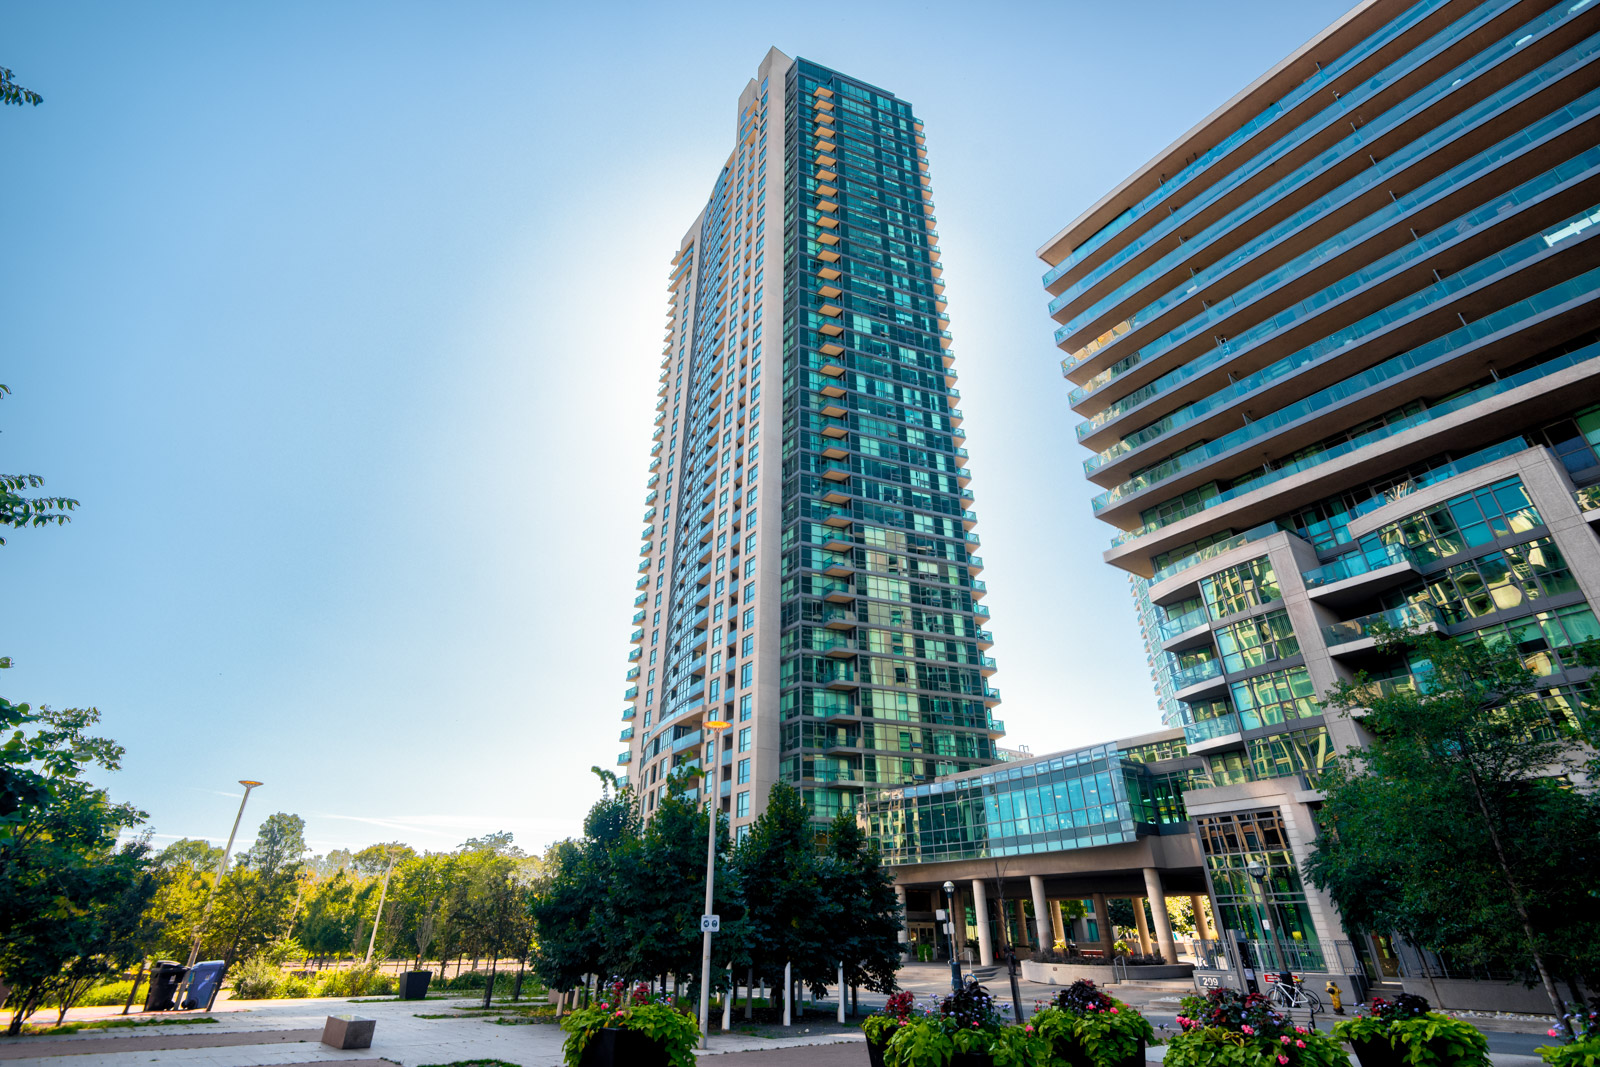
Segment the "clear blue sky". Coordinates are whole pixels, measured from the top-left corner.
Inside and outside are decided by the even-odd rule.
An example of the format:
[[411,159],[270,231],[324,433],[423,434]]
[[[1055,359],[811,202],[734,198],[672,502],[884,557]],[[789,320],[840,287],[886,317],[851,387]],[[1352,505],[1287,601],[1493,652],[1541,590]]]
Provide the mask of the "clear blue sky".
[[597,788],[588,767],[614,765],[668,261],[732,145],[735,98],[770,45],[843,70],[908,98],[926,122],[1000,674],[1009,741],[1044,751],[1156,727],[1156,713],[1123,575],[1098,561],[1110,531],[1091,518],[1034,250],[1115,183],[1346,8],[1344,0],[1072,3],[858,3],[826,14],[786,4],[56,3],[0,6],[0,61],[47,102],[0,113],[0,383],[0,470],[37,472],[84,504],[69,528],[16,534],[0,552],[0,651],[19,663],[0,678],[9,698],[98,708],[128,757],[106,785],[150,812],[156,838],[227,835],[238,777],[261,778],[242,837],[273,810],[302,813],[317,851],[396,838],[437,849],[501,828],[532,849],[575,831]]

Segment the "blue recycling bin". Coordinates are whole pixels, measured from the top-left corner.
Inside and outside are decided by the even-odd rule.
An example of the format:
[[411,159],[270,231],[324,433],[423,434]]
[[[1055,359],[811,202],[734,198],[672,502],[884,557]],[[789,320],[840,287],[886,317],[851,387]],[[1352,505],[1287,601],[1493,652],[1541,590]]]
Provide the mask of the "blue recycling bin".
[[189,974],[179,1006],[184,1010],[209,1009],[223,976],[225,969],[224,960],[197,962]]

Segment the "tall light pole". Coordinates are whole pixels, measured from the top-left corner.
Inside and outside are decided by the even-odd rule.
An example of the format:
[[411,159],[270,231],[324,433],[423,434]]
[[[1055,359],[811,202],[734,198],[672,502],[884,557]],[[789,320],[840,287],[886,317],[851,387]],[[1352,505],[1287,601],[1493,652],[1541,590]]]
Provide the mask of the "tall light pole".
[[[730,722],[714,719],[705,721],[702,728],[711,735],[711,766],[708,772],[708,835],[706,884],[703,916],[711,916],[714,905],[714,868],[717,824],[720,805],[717,790],[716,770],[720,760],[720,733],[730,727]],[[699,1020],[702,1048],[708,1047],[709,995],[712,933],[709,925],[703,922],[702,964],[700,974]]]
[[380,892],[380,898],[364,960],[364,965],[370,963],[374,949],[376,935],[385,901],[387,888],[394,863],[394,853],[392,847],[386,847],[387,864]]
[[217,869],[186,965],[192,969],[197,960],[202,940],[212,909],[217,889],[225,873],[245,806],[251,791],[264,783],[258,781],[240,780],[239,784],[246,787],[223,855]]
[[947,880],[943,885],[947,901],[946,916],[946,930],[949,945],[952,987],[954,993],[960,993],[962,986],[961,969],[956,947],[954,918],[955,900],[954,895],[955,887],[952,881]]

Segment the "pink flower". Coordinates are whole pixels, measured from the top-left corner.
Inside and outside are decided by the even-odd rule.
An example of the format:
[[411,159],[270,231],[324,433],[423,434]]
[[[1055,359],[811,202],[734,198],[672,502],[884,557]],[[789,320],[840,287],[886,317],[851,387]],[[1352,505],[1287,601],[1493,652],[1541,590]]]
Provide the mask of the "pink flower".
[[1120,1010],[1115,1007],[1109,1009],[1111,1014],[1118,1014]]
[[1034,1030],[1031,1024],[1024,1026],[1024,1031],[1031,1034]]
[[1280,1036],[1280,1039],[1282,1044],[1286,1045],[1290,1043],[1290,1038],[1286,1035]]
[[1296,1033],[1303,1034],[1307,1033],[1307,1031],[1304,1027],[1295,1026],[1294,1029]]
[[1296,1046],[1303,1049],[1307,1047],[1305,1041],[1302,1039],[1296,1041]]
[[1241,1026],[1241,1030],[1244,1034],[1254,1035],[1255,1032],[1252,1027],[1247,1024],[1243,1024]]
[[1283,1055],[1279,1055],[1277,1058],[1279,1065],[1287,1065],[1289,1061],[1287,1057]]

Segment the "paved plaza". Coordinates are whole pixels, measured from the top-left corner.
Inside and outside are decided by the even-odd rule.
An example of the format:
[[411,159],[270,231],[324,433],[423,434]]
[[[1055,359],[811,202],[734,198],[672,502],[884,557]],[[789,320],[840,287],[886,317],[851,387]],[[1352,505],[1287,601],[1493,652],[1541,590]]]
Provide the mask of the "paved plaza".
[[[169,1067],[278,1067],[339,1061],[378,1067],[428,1067],[468,1060],[499,1060],[525,1067],[559,1067],[564,1034],[551,1023],[508,1024],[491,1016],[460,1014],[478,1007],[476,998],[357,1002],[335,999],[219,1001],[210,1015],[217,1023],[82,1031],[66,1035],[0,1039],[0,1067],[129,1067],[142,1063]],[[809,1021],[793,1027],[793,1036],[771,1036],[775,1028],[760,1028],[760,1033],[713,1036],[707,1055],[718,1067],[853,1067],[868,1062],[861,1034]],[[1542,1067],[1534,1049],[1545,1042],[1541,1023],[1473,1018],[1488,1035],[1495,1067]],[[377,1020],[371,1049],[339,1051],[319,1043],[323,1025],[329,1014],[355,1014]],[[1111,988],[1122,999],[1138,1007],[1158,1026],[1173,1027],[1180,989],[1128,985]],[[940,965],[912,964],[902,969],[899,982],[923,1001],[949,990],[950,972]],[[1021,998],[1027,1009],[1054,993],[1055,987],[1020,981]],[[75,1009],[68,1018],[78,1020],[119,1015],[116,1008]],[[1003,976],[988,980],[989,988],[1009,1006],[1009,983]],[[881,1006],[882,996],[862,996],[863,1012]],[[1160,1062],[1164,1049],[1149,1049],[1151,1063]],[[42,1013],[34,1022],[54,1021]],[[1333,1020],[1318,1018],[1324,1029]]]

